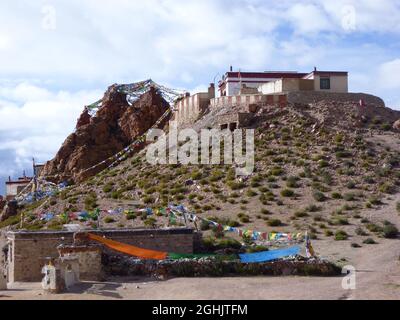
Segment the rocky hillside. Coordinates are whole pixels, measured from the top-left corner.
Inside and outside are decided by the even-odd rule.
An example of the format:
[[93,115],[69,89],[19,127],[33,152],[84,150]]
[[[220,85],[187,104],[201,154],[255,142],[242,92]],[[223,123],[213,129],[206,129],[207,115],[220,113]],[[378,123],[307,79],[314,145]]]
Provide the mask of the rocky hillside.
[[[101,227],[145,227],[165,226],[169,223],[165,217],[155,215],[150,217],[134,209],[149,207],[156,209],[173,202],[183,204],[199,215],[225,224],[268,232],[274,231],[291,232],[308,230],[314,238],[343,240],[351,238],[358,242],[374,242],[379,236],[392,237],[397,233],[394,226],[399,217],[400,205],[397,196],[400,190],[400,171],[399,134],[391,127],[400,116],[399,112],[384,108],[369,107],[362,109],[356,104],[319,102],[311,105],[292,105],[283,110],[271,109],[260,109],[253,125],[256,129],[256,168],[254,174],[246,179],[236,178],[234,168],[228,165],[212,166],[195,165],[191,166],[171,165],[152,166],[146,162],[144,151],[123,162],[113,169],[102,171],[85,182],[61,192],[48,201],[24,209],[24,228],[31,229],[49,228],[57,229],[67,222],[63,219],[54,219],[48,222],[37,220],[38,214],[48,212],[57,214],[86,211],[91,212],[96,208],[112,211],[101,216]],[[206,126],[213,122],[210,113],[198,122]],[[391,209],[389,217],[375,214],[383,208]],[[131,209],[127,214],[115,214],[116,209],[124,210]],[[87,227],[97,227],[97,222],[85,222]]]
[[133,105],[129,105],[127,101],[127,95],[119,91],[118,86],[112,85],[106,92],[102,100],[101,106],[94,116],[91,116],[86,108],[78,120],[76,130],[65,141],[54,159],[47,163],[42,174],[45,179],[58,182],[66,181],[73,182],[80,182],[104,169],[106,165],[98,167],[94,170],[84,171],[120,151],[134,141],[135,138],[145,133],[165,112],[170,106],[159,93],[153,88],[140,97]]

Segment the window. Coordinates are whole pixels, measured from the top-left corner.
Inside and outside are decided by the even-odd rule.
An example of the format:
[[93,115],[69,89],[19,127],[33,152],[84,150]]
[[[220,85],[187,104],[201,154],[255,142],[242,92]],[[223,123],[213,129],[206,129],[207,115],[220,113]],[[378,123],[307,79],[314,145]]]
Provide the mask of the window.
[[320,81],[320,89],[323,90],[329,90],[331,89],[330,78],[321,78]]

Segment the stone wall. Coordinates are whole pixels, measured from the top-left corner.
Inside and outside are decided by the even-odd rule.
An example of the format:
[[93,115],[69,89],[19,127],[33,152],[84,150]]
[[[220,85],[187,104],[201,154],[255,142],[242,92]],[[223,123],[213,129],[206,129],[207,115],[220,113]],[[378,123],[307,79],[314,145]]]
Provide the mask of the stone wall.
[[[234,113],[230,113],[222,115],[217,117],[217,122],[219,129],[238,129],[246,127],[250,125],[254,117],[254,113],[247,113],[238,112]],[[230,126],[234,123],[234,127]]]
[[[73,244],[73,233],[61,231],[47,231],[43,232],[10,232],[6,234],[9,241],[8,262],[8,274],[9,282],[25,281],[27,282],[36,281],[40,281],[42,277],[41,270],[47,259],[48,258],[57,258],[59,255],[57,248],[60,244],[69,245]],[[182,253],[193,253],[193,229],[180,228],[182,229],[159,229],[155,230],[147,229],[118,230],[100,231],[93,231],[94,234],[98,234],[117,241],[148,249],[171,252]]]
[[273,94],[265,95],[261,94],[255,95],[249,95],[227,96],[220,97],[213,99],[211,99],[210,104],[210,108],[211,110],[223,108],[228,107],[238,107],[247,108],[251,105],[278,105],[284,108],[287,104],[286,94],[279,93],[281,94]]
[[105,267],[105,271],[108,275],[117,276],[155,276],[161,279],[165,279],[175,277],[216,277],[239,276],[243,277],[256,276],[335,276],[341,274],[341,268],[332,263],[326,261],[311,259],[299,258],[261,263],[243,263],[238,260],[230,261],[223,261],[216,259],[206,259],[192,260],[186,259],[173,261],[169,260],[154,263],[150,263],[116,255],[106,257],[107,263]]
[[384,101],[380,98],[372,95],[361,93],[344,93],[322,92],[313,91],[311,92],[304,92],[291,92],[287,94],[288,103],[296,104],[294,103],[303,104],[311,104],[316,103],[320,101],[333,102],[341,102],[343,103],[348,102],[352,102],[359,103],[360,99],[363,99],[367,106],[385,107]]

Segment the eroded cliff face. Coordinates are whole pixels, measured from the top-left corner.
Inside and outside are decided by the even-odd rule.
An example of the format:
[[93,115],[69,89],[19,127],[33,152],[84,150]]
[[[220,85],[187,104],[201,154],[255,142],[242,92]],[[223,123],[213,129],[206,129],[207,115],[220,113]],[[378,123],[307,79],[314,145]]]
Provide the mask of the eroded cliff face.
[[107,165],[100,166],[91,171],[84,171],[97,164],[122,150],[153,126],[156,121],[165,113],[169,105],[157,90],[152,87],[145,93],[132,105],[127,104],[126,94],[119,92],[117,85],[112,85],[106,92],[102,100],[102,104],[95,116],[91,117],[87,109],[83,112],[78,120],[76,130],[65,141],[53,160],[47,162],[41,175],[50,181],[59,182],[63,181],[78,182],[82,181],[104,169]]

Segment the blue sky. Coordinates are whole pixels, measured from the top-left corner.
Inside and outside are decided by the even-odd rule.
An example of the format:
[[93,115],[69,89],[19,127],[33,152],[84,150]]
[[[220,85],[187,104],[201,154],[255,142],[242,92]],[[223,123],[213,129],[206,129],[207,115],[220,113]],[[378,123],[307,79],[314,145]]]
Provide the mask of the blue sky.
[[390,107],[400,108],[400,3],[394,0],[329,0],[325,1],[205,0],[152,0],[140,1],[118,0],[62,0],[32,1],[18,0],[0,3],[0,194],[4,192],[3,180],[10,175],[16,178],[25,168],[29,172],[31,157],[35,157],[40,161],[51,159],[67,135],[72,131],[83,106],[97,100],[109,85],[115,83],[127,83],[150,78],[167,86],[195,91],[205,88],[217,74],[222,74],[232,65],[237,69],[252,71],[277,70],[309,71],[315,66],[322,70],[345,70],[350,72],[350,91],[380,95]]

